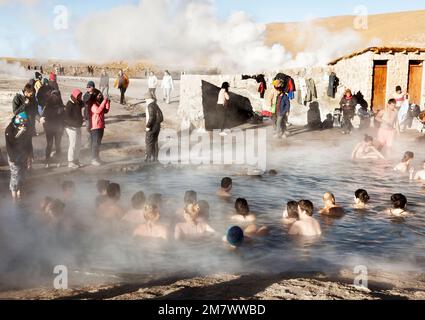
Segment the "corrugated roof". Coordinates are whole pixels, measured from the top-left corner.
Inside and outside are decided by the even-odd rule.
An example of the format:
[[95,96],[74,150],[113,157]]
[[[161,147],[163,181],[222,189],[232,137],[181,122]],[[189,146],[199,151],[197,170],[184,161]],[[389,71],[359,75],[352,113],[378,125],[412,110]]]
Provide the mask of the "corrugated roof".
[[400,53],[406,52],[404,53],[417,52],[425,52],[425,48],[413,47],[371,47],[364,49],[339,58],[329,63],[328,65],[334,65],[338,63],[340,61],[345,59],[349,59],[354,57],[365,53],[371,51],[375,53],[375,54],[386,53],[393,53],[397,52],[398,53],[402,52]]

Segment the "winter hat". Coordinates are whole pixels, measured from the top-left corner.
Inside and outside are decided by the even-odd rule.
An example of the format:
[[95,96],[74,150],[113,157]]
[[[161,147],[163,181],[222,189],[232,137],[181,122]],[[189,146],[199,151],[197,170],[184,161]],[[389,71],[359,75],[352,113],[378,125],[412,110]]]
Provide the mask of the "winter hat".
[[42,74],[39,72],[35,72],[35,78],[39,80],[43,79],[42,78]]
[[20,113],[14,117],[14,124],[16,125],[20,125],[28,122],[29,119],[27,114],[26,112],[22,112]]
[[43,81],[43,85],[49,85],[49,80],[46,78],[44,78]]
[[94,81],[89,81],[87,84],[87,88],[95,88],[95,84]]
[[81,96],[82,92],[78,89],[73,89],[72,94],[71,92],[71,97],[75,98],[76,100],[80,94]]
[[244,234],[243,230],[239,227],[237,226],[233,226],[228,230],[226,238],[227,238],[228,243],[236,247],[238,247],[242,245],[244,238]]

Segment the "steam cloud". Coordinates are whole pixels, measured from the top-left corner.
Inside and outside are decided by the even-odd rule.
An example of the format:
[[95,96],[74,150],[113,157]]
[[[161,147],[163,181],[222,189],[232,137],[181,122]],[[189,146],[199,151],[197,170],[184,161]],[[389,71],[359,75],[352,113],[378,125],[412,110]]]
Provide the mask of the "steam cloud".
[[253,72],[277,69],[291,57],[280,44],[269,47],[264,44],[265,34],[265,25],[255,23],[246,13],[238,12],[233,14],[226,20],[222,20],[216,16],[215,9],[212,1],[195,1],[159,0],[157,1],[141,1],[138,6],[122,6],[103,13],[96,14],[80,24],[76,32],[77,45],[84,57],[106,60],[125,60],[146,59],[160,65],[173,66],[195,67],[200,65],[219,68],[223,71],[236,71]]
[[25,78],[29,79],[33,77],[35,73],[28,71],[24,68],[18,63],[8,63],[2,60],[0,60],[0,77],[5,76],[10,77]]

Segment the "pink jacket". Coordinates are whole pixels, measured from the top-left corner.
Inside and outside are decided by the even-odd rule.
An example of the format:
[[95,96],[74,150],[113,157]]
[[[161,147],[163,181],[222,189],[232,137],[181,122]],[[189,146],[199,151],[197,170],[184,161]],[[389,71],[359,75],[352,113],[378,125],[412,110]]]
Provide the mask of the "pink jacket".
[[109,112],[110,108],[110,104],[108,100],[104,98],[104,100],[99,106],[98,102],[95,102],[92,106],[90,110],[90,130],[100,129],[104,129],[105,127],[105,114]]

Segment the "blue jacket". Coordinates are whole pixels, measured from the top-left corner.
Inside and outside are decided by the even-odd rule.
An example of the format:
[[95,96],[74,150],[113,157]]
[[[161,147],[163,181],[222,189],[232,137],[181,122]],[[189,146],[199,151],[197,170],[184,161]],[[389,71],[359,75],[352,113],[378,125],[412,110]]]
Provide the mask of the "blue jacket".
[[280,116],[284,116],[286,113],[290,111],[290,102],[289,98],[287,94],[284,94],[281,100],[281,102],[279,106],[279,111],[278,115]]

